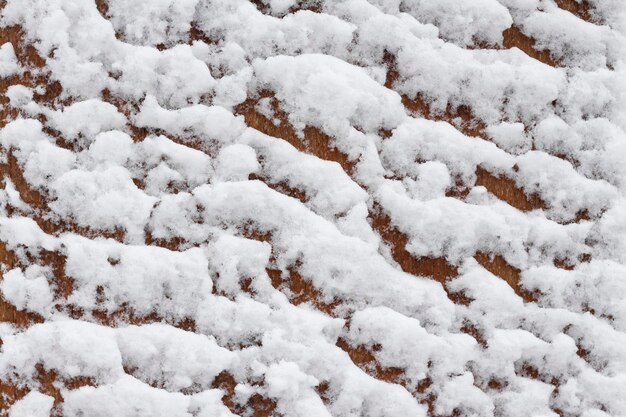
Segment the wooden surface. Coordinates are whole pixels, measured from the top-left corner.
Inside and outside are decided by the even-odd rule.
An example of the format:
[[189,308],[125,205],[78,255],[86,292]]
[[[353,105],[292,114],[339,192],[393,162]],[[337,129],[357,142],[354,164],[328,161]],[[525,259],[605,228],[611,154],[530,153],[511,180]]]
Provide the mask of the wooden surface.
[[[299,137],[288,121],[287,115],[271,91],[262,91],[255,97],[251,97],[234,109],[236,113],[243,116],[247,125],[269,135],[285,140],[299,150],[339,164],[355,181],[355,162],[335,147],[333,138],[314,127],[309,126],[304,129],[304,137]],[[450,291],[446,284],[459,274],[457,267],[444,258],[417,258],[406,249],[409,238],[393,222],[382,206],[374,201],[368,214],[371,226],[388,248],[398,268],[412,275],[429,277],[441,283],[454,304],[467,304],[472,301],[467,296]],[[0,80],[0,127],[19,116],[19,112],[9,107],[6,93],[8,86],[20,84],[33,88],[39,86],[45,91],[33,98],[40,104],[52,107],[60,106],[61,84],[44,75],[46,60],[38,54],[33,46],[23,41],[23,32],[18,26],[0,29],[0,43],[12,42],[20,63],[27,69],[23,74]],[[103,236],[125,241],[121,230],[94,230],[81,228],[69,222],[56,219],[50,213],[46,196],[29,185],[11,149],[0,149],[7,162],[0,164],[0,183],[4,188],[7,178],[11,180],[21,198],[33,210],[30,215],[45,232],[54,235],[67,231],[88,237]],[[32,253],[28,262],[50,267],[54,273],[55,296],[59,301],[59,308],[66,309],[70,316],[93,321],[109,326],[166,321],[155,314],[141,317],[125,306],[113,314],[100,311],[86,312],[60,302],[72,294],[72,279],[65,274],[65,257],[59,253]],[[547,207],[538,195],[525,192],[512,178],[477,167],[474,184],[456,184],[448,196],[463,199],[471,187],[484,186],[493,196],[522,211],[541,210]],[[269,266],[267,271],[274,286],[289,293],[291,302],[297,304],[308,302],[327,315],[341,316],[341,300],[327,300],[313,284],[298,271],[298,264],[293,264],[286,271]],[[474,116],[471,108],[463,106],[436,113],[430,110],[426,97],[402,97],[406,110],[416,116],[453,124],[464,134],[486,139],[484,122]],[[351,345],[341,338],[336,345],[346,351],[355,364],[375,378],[407,386],[402,369],[381,367],[369,347]],[[477,253],[474,257],[483,267],[502,279],[527,303],[536,298],[520,285],[520,271],[507,263],[502,254]],[[504,48],[518,48],[531,57],[551,66],[559,65],[548,50],[536,51],[534,40],[525,34],[516,25],[504,31]],[[59,381],[55,371],[40,368],[37,377],[41,385],[40,391],[51,395],[55,402],[55,415],[60,415],[59,405],[64,401],[58,383],[71,390],[94,382],[84,378]],[[0,320],[24,328],[43,321],[42,317],[34,313],[21,311],[0,297]],[[233,401],[234,389],[237,382],[232,374],[223,373],[214,380],[214,387],[225,389],[224,404],[234,412],[243,412]],[[28,393],[14,381],[0,381],[0,393],[6,395],[2,406],[5,412],[14,401]],[[255,417],[270,416],[277,405],[268,398],[253,396],[248,404]],[[306,192],[284,183],[273,183],[267,178],[256,176],[250,179],[263,181],[276,190],[303,201],[308,199]],[[587,3],[570,0],[557,0],[558,6],[590,21],[592,16]],[[0,261],[4,272],[23,264],[17,255],[0,242]],[[435,415],[433,394],[426,392],[430,382],[424,379],[414,390],[414,394],[428,407],[430,415]],[[260,98],[270,98],[278,124],[257,112],[254,106]],[[389,70],[386,82],[387,88],[393,89],[398,75],[394,55],[387,53],[385,59]],[[132,111],[133,103],[126,103],[104,91],[102,97],[127,113]],[[175,251],[184,241],[162,242],[147,236],[145,244],[165,246]],[[261,231],[250,230],[243,232],[250,238],[271,242],[273,237]],[[150,131],[130,125],[129,130],[136,141],[143,140]],[[461,330],[481,341],[480,330],[469,323]],[[192,320],[169,324],[191,331],[196,327]],[[58,133],[47,128],[60,146],[71,146]],[[189,39],[207,39],[194,25]],[[566,267],[581,261],[575,260],[555,260],[555,264]],[[97,0],[99,9],[104,16],[107,12],[106,0]],[[330,388],[322,382],[317,390],[323,398]],[[244,283],[241,291],[252,291]],[[383,139],[392,132],[380,132]],[[490,387],[499,383],[489,380]],[[39,119],[46,126],[45,116]],[[532,376],[532,368],[525,373]],[[14,214],[22,214],[16,208]]]

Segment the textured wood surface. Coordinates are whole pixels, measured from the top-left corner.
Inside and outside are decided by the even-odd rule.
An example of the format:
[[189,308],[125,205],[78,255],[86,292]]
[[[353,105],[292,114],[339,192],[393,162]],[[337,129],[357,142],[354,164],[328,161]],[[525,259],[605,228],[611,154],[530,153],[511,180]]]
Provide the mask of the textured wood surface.
[[[267,134],[284,140],[299,150],[329,161],[335,161],[355,180],[355,162],[335,147],[333,138],[312,126],[305,127],[302,138],[289,123],[287,115],[271,91],[262,91],[255,97],[251,97],[234,109],[236,113],[243,116],[247,125]],[[369,212],[370,225],[389,249],[394,261],[403,271],[416,276],[425,276],[442,283],[450,299],[457,304],[466,304],[471,301],[467,296],[449,291],[447,283],[458,275],[458,267],[444,258],[417,258],[407,250],[408,236],[395,225],[383,207],[375,201]],[[41,104],[56,105],[62,91],[61,84],[47,77],[45,71],[46,59],[38,55],[34,46],[24,42],[21,27],[0,28],[0,44],[12,42],[19,61],[27,69],[23,74],[0,80],[0,127],[21,115],[7,106],[6,88],[19,84],[33,88],[42,87],[43,93],[35,93],[34,100]],[[0,149],[6,160],[0,167],[0,184],[4,187],[7,179],[11,181],[21,198],[33,210],[30,215],[45,232],[54,235],[69,231],[88,237],[105,237],[124,242],[124,233],[120,230],[92,230],[55,218],[50,212],[45,194],[31,187],[25,179],[22,170],[10,149]],[[420,401],[428,406],[429,414],[435,416],[434,395],[427,378],[413,385],[404,378],[403,369],[382,367],[375,358],[376,346],[353,346],[341,338],[336,345],[346,351],[354,363],[374,378],[403,385],[412,391]],[[450,192],[450,197],[462,199],[473,186],[484,186],[493,196],[522,211],[543,210],[547,205],[538,195],[526,193],[512,178],[478,167],[475,184],[459,184],[460,192]],[[294,305],[307,302],[328,315],[342,317],[341,300],[326,300],[319,289],[299,272],[296,264],[285,271],[269,267],[267,271],[274,287],[285,290]],[[474,116],[472,109],[467,106],[448,108],[442,113],[432,112],[426,98],[402,96],[402,100],[408,112],[418,117],[451,123],[466,135],[486,139],[485,123]],[[59,302],[59,309],[66,309],[71,317],[88,319],[109,326],[161,322],[167,320],[157,315],[139,316],[125,305],[113,313],[97,309],[87,312]],[[477,253],[473,256],[483,267],[506,282],[525,302],[532,302],[536,297],[520,286],[520,270],[508,264],[502,254]],[[65,259],[61,253],[30,253],[30,262],[50,267],[54,274],[55,297],[60,301],[68,299],[72,292],[72,279],[65,274]],[[60,380],[54,370],[47,370],[40,366],[36,377],[40,384],[40,391],[52,396],[55,402],[55,415],[60,415],[59,406],[63,400],[60,388],[74,389],[94,383],[87,378],[80,377],[70,380]],[[548,65],[559,66],[548,50],[536,50],[534,40],[525,34],[516,25],[504,31],[504,48],[518,48],[531,57]],[[45,320],[37,314],[18,309],[0,297],[0,320],[24,328]],[[223,403],[234,413],[245,412],[233,400],[237,381],[233,375],[222,373],[214,380],[213,387],[224,389]],[[247,403],[254,417],[272,416],[277,405],[271,399],[255,395]],[[12,381],[0,381],[0,392],[4,397],[3,410],[28,392]],[[249,179],[263,181],[276,190],[305,202],[308,198],[305,191],[285,182],[276,184],[260,175]],[[585,20],[593,20],[588,3],[571,0],[557,0],[558,5]],[[20,258],[0,241],[0,261],[5,271],[20,265]],[[387,52],[385,60],[389,69],[385,86],[393,90],[397,76],[395,57]],[[269,98],[278,124],[258,112],[255,107],[260,98]],[[176,251],[185,241],[159,241],[148,235],[145,244],[162,246]],[[129,113],[132,104],[111,96],[110,92],[103,90],[103,99],[116,105],[122,111]],[[259,231],[249,230],[242,233],[248,237],[271,243],[272,236]],[[150,131],[130,125],[134,140],[141,141]],[[461,330],[481,341],[481,331],[469,323]],[[169,324],[191,331],[196,329],[192,319]],[[55,137],[59,146],[71,146],[57,133],[48,128],[48,133]],[[196,27],[192,27],[190,39],[208,39]],[[520,371],[535,379],[543,378],[529,366]],[[107,14],[107,0],[97,0],[98,7],[103,16]],[[333,388],[322,382],[318,387],[321,396]],[[580,261],[555,260],[555,264],[567,268],[571,263]],[[486,381],[485,387],[498,387],[499,381]],[[252,291],[243,282],[241,291]],[[265,5],[257,1],[257,5],[262,12]],[[383,140],[391,132],[380,132]],[[195,147],[191,142],[181,142],[187,146]],[[315,11],[313,4],[304,8]],[[45,116],[39,119],[46,126]]]

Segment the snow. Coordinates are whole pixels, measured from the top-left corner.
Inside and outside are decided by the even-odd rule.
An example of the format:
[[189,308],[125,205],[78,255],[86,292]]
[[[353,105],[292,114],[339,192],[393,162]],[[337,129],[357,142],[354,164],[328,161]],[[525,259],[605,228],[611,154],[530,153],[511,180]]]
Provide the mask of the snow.
[[33,96],[32,90],[24,86],[20,85],[13,85],[8,88],[6,93],[12,107],[19,107],[28,104],[32,100]]
[[500,4],[495,0],[481,0],[470,3],[454,0],[425,2],[417,0],[400,1],[400,8],[403,12],[411,14],[420,22],[431,23],[438,27],[443,38],[463,46],[472,44],[477,41],[496,45],[502,43],[502,32],[511,25],[512,19],[507,8]]
[[107,17],[116,31],[122,33],[124,41],[133,44],[152,46],[159,44],[184,41],[190,25],[198,0],[186,0],[180,1],[170,0],[160,1],[145,0],[130,3],[118,2],[111,2],[108,8]]
[[46,115],[50,122],[51,126],[57,130],[66,138],[72,140],[80,136],[86,138],[88,144],[90,138],[104,131],[121,129],[125,126],[126,120],[124,116],[118,112],[114,105],[105,103],[98,99],[85,100],[66,107],[62,111],[48,112]]
[[[545,141],[553,141],[552,135],[546,134],[542,135],[539,131],[544,132],[544,129],[550,129],[552,126],[549,119],[544,119],[537,126],[537,132],[532,141],[524,132],[524,123],[513,123],[503,122],[496,125],[492,125],[487,128],[487,133],[492,141],[500,148],[512,154],[520,154],[530,150],[533,143],[539,148],[548,147],[551,149],[544,149],[555,152],[559,150],[555,145],[551,144],[541,145],[543,136]],[[564,146],[572,146],[568,144]]]
[[[549,49],[553,54],[555,58],[562,60],[569,65],[592,69],[605,66],[616,58],[614,49],[623,48],[619,43],[624,41],[606,26],[598,26],[581,20],[566,11],[556,8],[549,13],[543,12],[533,12],[521,23],[529,35],[534,36],[541,40],[537,43],[537,49]],[[573,24],[577,27],[576,31],[568,30]]]
[[[0,314],[13,321],[0,324],[0,385],[20,388],[0,409],[0,416],[250,416],[261,401],[275,415],[311,417],[394,416],[625,416],[623,389],[626,379],[626,135],[626,2],[588,0],[590,22],[564,10],[554,0],[341,0],[333,1],[257,0],[107,0],[105,12],[92,0],[6,0],[0,27],[21,26],[23,45],[0,45],[2,120],[0,136]],[[503,33],[513,25],[534,40],[535,51],[548,50],[552,62],[544,63],[509,45]],[[46,64],[37,69],[24,60],[24,45],[32,46]],[[63,92],[49,101],[43,93],[58,82]],[[41,383],[42,372],[56,377],[49,387]]]
[[298,128],[308,125],[316,126],[329,134],[344,134],[352,126],[366,132],[375,131],[379,128],[389,129],[395,127],[404,117],[404,112],[397,94],[386,89],[372,79],[360,68],[347,64],[343,61],[328,55],[314,55],[305,54],[295,57],[281,56],[271,57],[263,61],[255,61],[253,65],[258,85],[256,89],[268,89],[276,92],[276,98],[284,102],[291,123]]
[[42,417],[49,416],[52,409],[54,399],[47,395],[42,394],[36,391],[34,391],[29,393],[23,398],[10,407],[9,414],[10,417],[19,417],[23,416]]
[[224,147],[220,152],[216,161],[216,178],[223,181],[238,181],[247,180],[249,175],[258,173],[260,167],[255,150],[249,146],[241,144],[235,144]]
[[56,200],[49,205],[52,211],[61,216],[72,216],[79,226],[92,227],[102,230],[112,230],[121,222],[130,235],[143,234],[143,226],[149,217],[151,210],[157,199],[149,196],[135,186],[129,172],[125,168],[117,166],[107,168],[101,171],[85,171],[78,169],[68,171],[56,179],[50,186],[51,191],[55,194]]
[[[157,385],[169,391],[176,391],[193,386],[199,386],[202,390],[210,388],[212,380],[222,371],[231,367],[236,358],[234,353],[217,345],[214,339],[203,335],[198,335],[161,324],[154,324],[138,327],[133,326],[120,329],[117,335],[118,344],[125,366],[138,370],[133,375],[146,383]],[[180,363],[180,357],[194,358],[194,362]]]
[[8,42],[0,46],[0,76],[4,77],[8,77],[17,73],[20,71],[20,66],[17,59],[13,45]]
[[152,416],[157,417],[189,417],[193,415],[187,410],[191,399],[180,393],[171,393],[167,391],[153,388],[128,375],[122,377],[113,384],[103,385],[96,388],[86,387],[68,393],[67,398],[63,405],[63,415],[74,416],[88,415],[95,416],[110,416],[115,415],[127,417],[133,416],[142,417]]
[[[300,152],[287,142],[270,137],[252,129],[248,129],[241,137],[243,141],[248,143],[257,153],[263,162],[262,173],[275,183],[287,182],[294,188],[304,191],[308,200],[306,204],[316,213],[330,219],[344,214],[354,208],[360,203],[365,203],[368,197],[366,192],[353,181],[337,163],[328,161]],[[306,175],[309,172],[316,172],[315,176]],[[327,187],[329,183],[333,183],[333,187]]]
[[20,269],[14,269],[4,274],[3,280],[0,283],[0,289],[6,300],[11,303],[20,310],[29,310],[43,315],[47,315],[47,308],[52,304],[53,296],[51,289],[44,275],[38,275],[37,271],[29,268],[26,272],[27,276]]
[[236,117],[228,110],[220,106],[207,106],[202,104],[185,107],[180,109],[170,110],[160,107],[156,99],[148,94],[143,102],[141,109],[136,115],[133,121],[138,127],[145,127],[161,129],[173,136],[183,138],[199,138],[206,142],[209,148],[214,141],[221,143],[231,143],[240,135],[245,128],[243,121]]
[[35,371],[35,366],[39,363],[43,363],[47,369],[54,369],[70,378],[78,376],[91,377],[100,382],[114,381],[123,374],[120,352],[113,338],[114,333],[112,329],[78,321],[60,321],[58,322],[35,325],[26,331],[3,339],[3,354],[0,360],[0,374],[6,376],[12,373],[25,376],[27,382],[31,380]]

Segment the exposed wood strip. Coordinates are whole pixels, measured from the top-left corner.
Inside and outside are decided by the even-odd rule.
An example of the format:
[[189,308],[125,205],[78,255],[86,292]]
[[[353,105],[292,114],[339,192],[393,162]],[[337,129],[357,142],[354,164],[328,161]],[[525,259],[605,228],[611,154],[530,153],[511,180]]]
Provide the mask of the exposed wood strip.
[[591,6],[587,0],[555,0],[555,2],[559,8],[568,11],[583,20],[594,23],[593,18],[591,11]]
[[260,394],[256,393],[251,396],[246,404],[240,404],[237,400],[235,389],[238,383],[234,376],[227,371],[222,371],[214,380],[212,386],[215,389],[221,389],[224,393],[222,400],[223,404],[235,415],[249,415],[252,417],[269,417],[275,415],[277,405],[276,401]]
[[555,67],[559,66],[559,64],[552,56],[550,50],[537,50],[535,46],[537,42],[533,38],[523,33],[519,27],[514,25],[503,32],[503,44],[504,48],[509,49],[516,47],[529,56],[545,64]]
[[[287,115],[280,107],[278,100],[275,99],[272,92],[266,91],[259,93],[259,98],[249,98],[234,109],[236,113],[244,116],[246,124],[268,135],[285,140],[301,152],[307,152],[320,158],[326,160],[338,162],[349,176],[354,171],[355,162],[348,159],[348,157],[334,146],[334,139],[316,127],[308,126],[304,128],[302,136],[299,136],[289,122]],[[263,115],[256,110],[256,106],[260,98],[270,98],[272,107],[277,123]]]
[[337,341],[336,345],[347,353],[350,357],[353,363],[363,370],[371,376],[382,381],[398,384],[405,386],[404,379],[405,370],[401,368],[393,367],[390,368],[381,366],[373,353],[369,350],[367,346],[361,345],[355,347],[349,344],[347,340],[340,338]]
[[521,271],[507,263],[503,256],[499,255],[490,255],[482,252],[478,252],[474,256],[477,262],[490,272],[504,280],[515,292],[519,296],[526,302],[532,302],[537,300],[538,294],[535,292],[530,292],[521,285]]
[[491,173],[482,167],[478,166],[476,170],[476,185],[485,187],[488,191],[499,199],[520,210],[525,212],[540,209],[547,209],[546,203],[536,194],[529,196],[516,184],[514,180],[503,176],[498,176]]
[[370,219],[373,229],[377,231],[384,241],[389,244],[394,259],[400,266],[403,271],[418,276],[429,276],[444,284],[449,280],[458,275],[458,270],[455,266],[451,265],[442,257],[435,258],[425,257],[417,258],[407,251],[408,237],[392,224],[391,219],[378,204],[370,213]]

